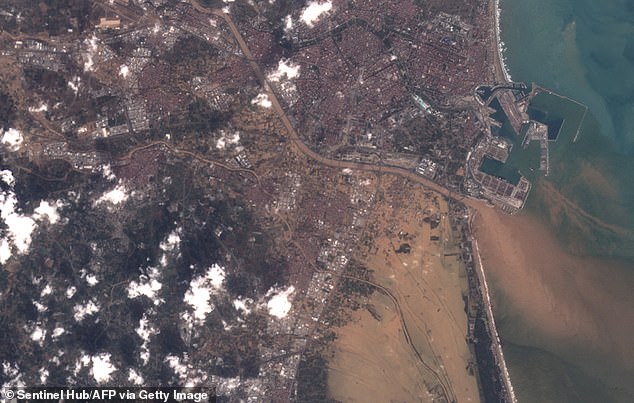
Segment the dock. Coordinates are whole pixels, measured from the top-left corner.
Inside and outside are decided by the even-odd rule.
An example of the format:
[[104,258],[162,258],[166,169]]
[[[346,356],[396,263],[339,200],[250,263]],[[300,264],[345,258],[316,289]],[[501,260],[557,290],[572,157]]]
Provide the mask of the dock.
[[525,150],[532,141],[538,141],[540,145],[540,170],[547,176],[549,172],[549,149],[548,126],[542,123],[532,120],[524,125],[523,130],[525,134],[522,144],[522,146]]
[[523,124],[529,120],[528,116],[525,111],[521,110],[516,101],[517,101],[511,89],[500,89],[496,91],[496,96],[501,106],[516,134],[519,135]]

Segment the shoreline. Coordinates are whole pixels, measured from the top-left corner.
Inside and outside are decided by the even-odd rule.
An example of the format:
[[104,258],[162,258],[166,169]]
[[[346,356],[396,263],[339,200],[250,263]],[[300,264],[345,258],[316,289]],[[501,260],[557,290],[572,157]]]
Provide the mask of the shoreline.
[[[481,291],[483,295],[483,303],[485,307],[485,316],[490,327],[489,331],[493,339],[491,343],[495,350],[495,355],[498,367],[504,382],[508,400],[513,403],[517,403],[517,400],[506,363],[493,312],[489,289],[476,237],[472,227],[472,221],[477,213],[477,210],[469,209],[469,231],[473,238],[472,249],[476,259],[475,266],[481,285]],[[495,79],[507,83],[513,81],[506,65],[504,55],[505,45],[501,38],[501,31],[500,27],[501,15],[500,0],[493,0],[491,4],[494,21],[494,32],[495,30],[494,43],[495,49],[493,70]]]
[[492,303],[484,269],[476,237],[472,227],[472,219],[476,217],[471,210],[469,221],[469,231],[473,237],[472,250],[476,258],[475,266],[477,275],[480,279],[481,289],[483,296],[483,303],[487,320],[489,324],[489,331],[493,339],[491,343],[495,350],[496,363],[504,381],[504,385],[507,393],[508,401],[512,403],[517,403],[517,400],[506,363],[492,308]]
[[512,78],[506,65],[504,53],[506,48],[504,43],[501,38],[501,32],[500,25],[501,15],[500,0],[493,0],[492,4],[493,10],[491,10],[494,17],[495,43],[496,52],[495,50],[494,71],[495,79],[506,82],[512,82]]
[[[477,251],[483,263],[496,321],[505,337],[503,349],[505,357],[514,358],[507,365],[512,372],[513,387],[523,386],[518,397],[539,400],[553,392],[568,396],[566,402],[574,402],[573,395],[587,386],[587,381],[591,381],[610,396],[633,396],[634,390],[631,381],[634,370],[634,353],[631,348],[634,324],[622,320],[634,313],[634,297],[631,293],[634,276],[627,262],[578,256],[570,253],[551,232],[547,224],[534,215],[526,214],[507,216],[492,209],[479,208],[472,222],[478,250],[473,246],[474,270],[478,262]],[[507,343],[535,348],[552,355],[548,361],[524,366],[523,360],[533,356],[519,355],[507,348]],[[542,374],[544,368],[554,371],[552,377]],[[563,361],[571,365],[567,369],[557,366]],[[593,401],[621,401],[616,399],[596,399]]]

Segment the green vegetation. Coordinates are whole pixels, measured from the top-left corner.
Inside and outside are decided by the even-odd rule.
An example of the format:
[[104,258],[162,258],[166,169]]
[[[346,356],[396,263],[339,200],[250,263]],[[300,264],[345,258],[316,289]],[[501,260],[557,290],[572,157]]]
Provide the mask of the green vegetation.
[[320,355],[308,352],[302,357],[300,362],[297,377],[297,402],[302,403],[333,402],[333,400],[328,398],[327,389],[327,369],[326,360]]

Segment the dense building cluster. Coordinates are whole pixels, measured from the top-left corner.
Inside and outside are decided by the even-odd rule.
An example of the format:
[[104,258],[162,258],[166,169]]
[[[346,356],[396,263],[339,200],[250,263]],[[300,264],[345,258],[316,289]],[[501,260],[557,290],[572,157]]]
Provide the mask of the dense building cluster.
[[[87,3],[61,15],[54,0],[28,10],[17,0],[0,9],[7,30],[0,34],[0,76],[3,204],[7,207],[0,230],[1,278],[0,303],[7,318],[1,324],[0,384],[45,383],[138,385],[150,380],[167,384],[211,384],[230,401],[300,400],[308,376],[300,370],[315,365],[322,376],[325,364],[313,356],[313,345],[331,336],[324,331],[334,320],[336,299],[349,292],[369,293],[367,285],[341,280],[345,273],[357,270],[353,257],[379,195],[375,181],[383,175],[337,166],[336,162],[395,168],[453,194],[466,188],[471,195],[522,200],[529,189],[523,183],[512,185],[478,170],[484,156],[501,159],[507,155],[495,148],[475,107],[475,86],[493,78],[486,66],[492,23],[486,0],[465,6],[458,2],[335,0],[300,2],[129,0]],[[301,143],[332,163],[327,168],[294,149]],[[532,131],[528,138],[543,141],[543,131]],[[28,235],[10,224],[28,223]],[[410,253],[404,243],[398,253]],[[290,124],[300,136],[292,138]],[[503,106],[512,102],[500,95]]]

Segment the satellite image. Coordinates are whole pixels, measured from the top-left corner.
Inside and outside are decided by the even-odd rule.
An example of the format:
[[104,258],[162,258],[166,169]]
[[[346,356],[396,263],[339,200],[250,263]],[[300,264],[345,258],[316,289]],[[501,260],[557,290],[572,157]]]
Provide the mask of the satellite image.
[[600,8],[595,1],[458,0],[0,0],[0,385],[7,402],[14,388],[163,387],[209,387],[218,402],[634,402],[634,176],[634,99],[634,7],[612,0]]

